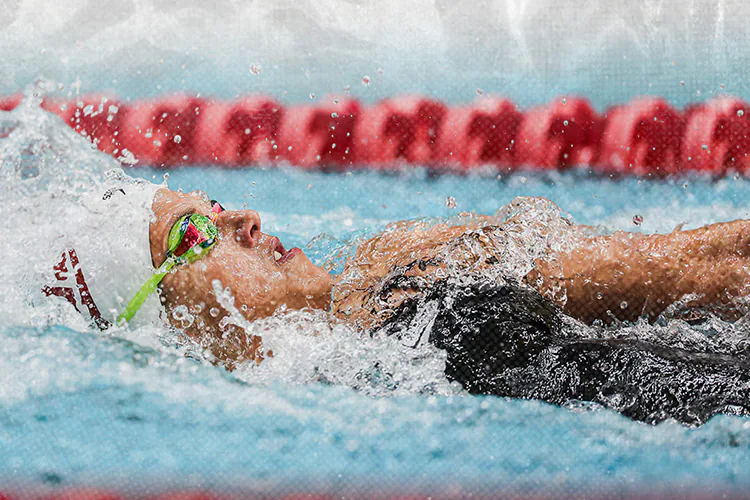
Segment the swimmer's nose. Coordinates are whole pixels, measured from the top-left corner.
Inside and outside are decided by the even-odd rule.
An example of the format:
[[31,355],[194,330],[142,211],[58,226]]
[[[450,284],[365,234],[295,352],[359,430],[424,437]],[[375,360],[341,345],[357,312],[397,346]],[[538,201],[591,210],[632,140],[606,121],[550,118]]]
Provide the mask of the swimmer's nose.
[[251,248],[258,245],[261,234],[261,219],[257,212],[250,210],[245,210],[241,211],[227,211],[220,213],[216,221],[217,228],[223,238],[230,238],[244,246]]

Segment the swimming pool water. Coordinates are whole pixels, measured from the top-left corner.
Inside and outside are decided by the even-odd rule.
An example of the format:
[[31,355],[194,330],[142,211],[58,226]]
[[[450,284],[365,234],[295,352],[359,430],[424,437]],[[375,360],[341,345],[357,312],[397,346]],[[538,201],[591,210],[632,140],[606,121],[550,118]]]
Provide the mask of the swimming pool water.
[[[641,488],[741,490],[750,484],[750,420],[719,415],[695,430],[670,421],[654,426],[633,422],[613,412],[582,404],[565,409],[539,402],[464,395],[453,386],[432,390],[440,380],[408,382],[423,375],[417,359],[405,358],[391,381],[369,379],[379,390],[355,390],[347,371],[367,370],[379,356],[395,356],[392,345],[371,345],[360,353],[356,346],[365,339],[332,337],[341,349],[355,352],[339,366],[323,341],[301,345],[311,347],[303,373],[283,377],[284,353],[279,354],[275,371],[234,373],[185,357],[183,348],[118,333],[104,335],[51,321],[34,326],[11,314],[0,326],[0,481],[21,484],[72,485],[77,484],[126,485],[175,485],[217,488],[245,488],[281,492],[316,489],[342,492],[384,489],[438,492],[450,487],[462,491],[637,491]],[[358,172],[338,175],[281,168],[230,170],[187,168],[170,172],[168,183],[172,189],[203,189],[230,209],[246,206],[261,212],[264,231],[279,235],[286,246],[301,245],[318,262],[349,241],[377,231],[390,221],[418,217],[449,217],[464,209],[490,214],[518,195],[550,197],[578,223],[599,224],[607,228],[666,232],[683,222],[689,226],[750,216],[749,180],[731,176],[718,180],[696,177],[668,181],[598,178],[581,171],[561,173],[521,172],[472,176],[431,176],[425,171],[397,174]],[[274,326],[292,336],[297,324],[314,324],[314,318],[281,319]],[[134,168],[129,174],[161,182],[163,171]],[[445,205],[449,196],[456,198],[456,209]],[[643,216],[643,225],[634,226],[633,216]],[[386,388],[401,383],[405,391]]]

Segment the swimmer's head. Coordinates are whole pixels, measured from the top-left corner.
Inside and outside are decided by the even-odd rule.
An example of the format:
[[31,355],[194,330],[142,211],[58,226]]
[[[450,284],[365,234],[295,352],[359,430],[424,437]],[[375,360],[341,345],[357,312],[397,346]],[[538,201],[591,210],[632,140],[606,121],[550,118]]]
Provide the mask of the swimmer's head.
[[[327,308],[330,300],[331,280],[326,272],[313,264],[300,249],[285,250],[278,238],[261,232],[261,220],[256,212],[249,210],[234,211],[226,210],[215,216],[215,224],[218,230],[218,242],[207,254],[192,264],[181,266],[163,278],[160,286],[162,299],[171,322],[193,336],[209,333],[218,334],[220,321],[227,313],[218,302],[214,292],[213,281],[218,280],[222,287],[230,289],[236,307],[249,321],[272,315],[282,304],[291,309],[311,308]],[[166,257],[169,233],[176,222],[186,214],[212,215],[212,206],[207,196],[201,192],[181,193],[161,188],[155,195],[152,208],[155,216],[150,226],[150,246],[154,267],[160,266]],[[194,319],[189,325],[175,318],[173,314],[177,306],[185,306]]]

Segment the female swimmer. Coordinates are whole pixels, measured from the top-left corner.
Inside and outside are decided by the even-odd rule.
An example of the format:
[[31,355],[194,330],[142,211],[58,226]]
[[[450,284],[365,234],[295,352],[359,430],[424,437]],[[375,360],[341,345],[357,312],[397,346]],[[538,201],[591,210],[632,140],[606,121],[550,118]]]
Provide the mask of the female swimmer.
[[[691,424],[703,422],[716,413],[750,414],[750,365],[745,357],[696,352],[640,341],[582,337],[571,326],[573,319],[586,323],[632,322],[642,318],[653,321],[674,303],[682,303],[682,311],[691,322],[710,312],[731,320],[744,313],[740,299],[748,293],[747,266],[750,247],[750,222],[742,221],[715,224],[695,230],[649,235],[621,232],[597,236],[590,228],[569,226],[566,245],[542,254],[527,268],[508,274],[509,247],[522,244],[515,233],[526,229],[543,238],[552,229],[545,224],[488,216],[471,216],[456,225],[403,222],[360,244],[340,275],[333,276],[317,266],[298,248],[286,249],[278,238],[264,233],[259,215],[251,210],[225,210],[201,192],[183,193],[151,186],[138,200],[152,198],[148,229],[152,276],[139,292],[130,285],[131,301],[114,307],[122,322],[147,314],[140,307],[158,286],[161,305],[176,328],[205,343],[229,370],[243,360],[263,361],[262,338],[248,338],[222,323],[213,283],[217,280],[231,292],[247,321],[271,316],[279,307],[325,309],[336,319],[365,332],[402,336],[410,346],[428,342],[448,352],[446,374],[473,393],[540,399],[558,404],[579,400],[596,402],[639,420],[655,422],[672,417]],[[102,316],[92,291],[76,306]],[[189,312],[195,319],[187,328],[176,319],[178,310]],[[127,187],[108,194],[119,203],[128,203]],[[86,274],[86,262],[76,254],[78,266]],[[114,317],[96,322],[105,327]]]

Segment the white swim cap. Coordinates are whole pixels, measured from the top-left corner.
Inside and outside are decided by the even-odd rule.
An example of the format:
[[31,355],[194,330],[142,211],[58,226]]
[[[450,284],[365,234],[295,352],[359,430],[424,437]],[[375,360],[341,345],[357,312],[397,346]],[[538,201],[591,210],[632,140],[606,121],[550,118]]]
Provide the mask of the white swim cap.
[[[154,272],[150,251],[149,226],[153,217],[152,204],[155,193],[161,186],[145,181],[126,178],[105,183],[101,189],[83,195],[76,209],[63,211],[59,224],[62,234],[54,246],[59,249],[58,261],[50,263],[50,280],[41,290],[46,296],[62,296],[86,317],[91,318],[102,330],[112,324],[131,298]],[[162,307],[156,294],[151,294],[130,323],[135,326],[165,322],[161,318]]]

